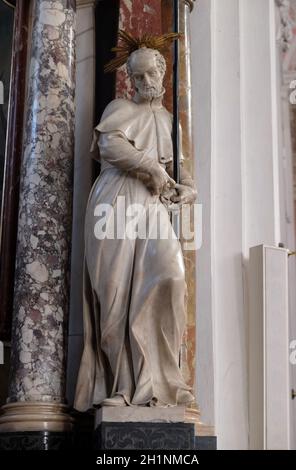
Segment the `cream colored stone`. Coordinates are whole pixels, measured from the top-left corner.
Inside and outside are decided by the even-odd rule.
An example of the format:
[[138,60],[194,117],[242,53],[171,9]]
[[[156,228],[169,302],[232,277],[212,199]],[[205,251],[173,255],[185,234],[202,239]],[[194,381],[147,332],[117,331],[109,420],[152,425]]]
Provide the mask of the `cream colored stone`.
[[57,93],[51,92],[50,92],[47,97],[47,104],[49,108],[58,108],[60,104],[60,98]]
[[60,141],[61,137],[59,133],[55,133],[52,137],[52,147],[54,148],[58,148],[60,144]]
[[60,308],[62,307],[59,307],[56,313],[56,318],[58,321],[62,321],[63,317],[64,317],[64,313],[62,309]]
[[29,175],[29,182],[34,184],[37,185],[39,184],[41,179],[39,175],[35,172]]
[[50,122],[48,122],[47,125],[47,127],[50,133],[52,134],[56,133],[58,129],[56,125],[54,123]]
[[[70,415],[68,406],[54,403],[48,403],[43,400],[47,397],[42,397],[42,393],[36,393],[32,390],[31,397],[36,396],[35,401],[25,402],[20,402],[8,404],[2,407],[2,414],[0,417],[0,432],[10,432],[39,431],[66,432],[72,431],[74,420]],[[28,384],[31,389],[33,389],[33,385],[30,381]]]
[[40,95],[38,98],[39,108],[41,109],[45,108],[47,101],[46,97],[44,95]]
[[59,30],[57,28],[51,27],[49,28],[48,29],[48,36],[49,40],[55,40],[59,38]]
[[55,68],[55,63],[53,59],[53,57],[49,57],[49,65],[50,69],[54,70]]
[[59,269],[57,270],[53,270],[52,275],[53,278],[56,278],[61,276],[61,270]]
[[30,242],[33,249],[36,249],[39,241],[38,238],[33,235],[31,235],[30,238]]
[[33,192],[30,192],[27,197],[26,201],[32,205],[35,203],[35,199],[34,194]]
[[125,0],[125,4],[127,8],[130,13],[132,12],[132,0]]
[[43,24],[58,27],[56,26],[61,26],[65,21],[66,17],[64,13],[56,8],[57,9],[53,9],[50,5],[50,7],[45,6],[43,2],[41,5],[40,19],[40,23]]
[[31,360],[31,354],[30,352],[22,351],[20,353],[20,361],[24,364],[29,363]]
[[42,283],[47,281],[49,276],[48,271],[45,265],[41,264],[39,261],[35,261],[30,264],[26,264],[26,270],[27,272],[35,281],[42,282]]
[[23,306],[22,305],[19,309],[19,312],[18,317],[21,322],[25,317],[25,310]]
[[33,383],[31,379],[29,378],[31,377],[25,376],[23,379],[23,383],[25,388],[28,390],[32,389],[33,385]]
[[96,411],[95,420],[95,428],[103,422],[142,422],[175,423],[181,423],[185,422],[185,406],[180,406],[161,408],[157,407],[153,408],[149,407],[103,407]]
[[22,338],[23,342],[26,342],[24,343],[30,344],[33,338],[33,333],[31,329],[26,329],[26,327],[22,333]]
[[47,293],[42,292],[40,295],[40,296],[43,300],[48,301],[49,299],[49,294]]
[[44,308],[44,311],[45,315],[51,315],[53,312],[52,307],[48,305],[47,304]]
[[44,147],[44,146],[43,142],[38,141],[36,144],[34,151],[35,153],[39,154],[43,151]]
[[36,120],[37,124],[42,125],[40,124],[44,124],[44,121],[46,117],[46,111],[44,110],[41,111],[36,114]]
[[59,76],[63,79],[67,79],[69,77],[69,73],[68,69],[63,63],[59,62],[57,65],[57,71]]

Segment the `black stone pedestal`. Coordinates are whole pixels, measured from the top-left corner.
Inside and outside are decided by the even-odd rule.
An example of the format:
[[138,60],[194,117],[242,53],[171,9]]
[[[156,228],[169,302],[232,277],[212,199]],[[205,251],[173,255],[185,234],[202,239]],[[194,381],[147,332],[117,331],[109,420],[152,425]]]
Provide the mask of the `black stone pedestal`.
[[164,423],[132,422],[128,423],[124,422],[102,422],[95,431],[95,446],[96,450],[171,450],[194,450],[195,442],[194,425],[185,423]]
[[217,450],[217,437],[215,436],[195,436],[195,449],[198,450]]
[[194,425],[182,423],[121,423],[107,422],[101,423],[94,433],[89,430],[77,430],[73,433],[51,432],[14,432],[0,433],[0,451],[9,450],[15,450],[19,451],[24,450],[77,450],[81,451],[102,450],[217,450],[216,437],[212,436],[194,436]]
[[15,450],[19,451],[26,450],[70,450],[73,446],[73,434],[71,433],[41,431],[39,432],[6,432],[0,433],[0,451],[11,450]]

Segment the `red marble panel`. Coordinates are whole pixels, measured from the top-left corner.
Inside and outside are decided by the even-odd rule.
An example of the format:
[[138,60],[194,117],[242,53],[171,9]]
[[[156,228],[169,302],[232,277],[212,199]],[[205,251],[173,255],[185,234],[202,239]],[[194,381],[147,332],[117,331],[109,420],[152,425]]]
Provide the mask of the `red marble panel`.
[[[119,29],[122,29],[130,33],[135,36],[140,36],[144,34],[153,34],[158,35],[162,34],[161,9],[161,0],[120,0]],[[126,68],[124,67],[117,72],[116,97],[119,98],[130,98],[133,94],[131,83],[127,75]]]

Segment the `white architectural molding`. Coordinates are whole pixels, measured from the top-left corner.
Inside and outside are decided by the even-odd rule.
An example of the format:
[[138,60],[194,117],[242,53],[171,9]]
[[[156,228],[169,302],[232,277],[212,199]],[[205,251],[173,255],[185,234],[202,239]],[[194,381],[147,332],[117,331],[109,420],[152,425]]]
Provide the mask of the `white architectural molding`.
[[249,291],[250,301],[249,324],[249,400],[250,432],[250,450],[288,450],[290,446],[290,409],[289,362],[288,358],[289,342],[288,261],[288,250],[261,245],[250,249],[250,276]]
[[248,391],[248,319],[249,250],[251,246],[266,245],[277,246],[281,239],[279,188],[279,131],[277,59],[275,16],[276,5],[274,0],[199,0],[191,18],[193,35],[192,42],[195,138],[196,142],[197,182],[200,200],[204,208],[204,243],[197,256],[197,319],[198,328],[197,381],[203,422],[216,425],[219,449],[245,449],[249,448]]

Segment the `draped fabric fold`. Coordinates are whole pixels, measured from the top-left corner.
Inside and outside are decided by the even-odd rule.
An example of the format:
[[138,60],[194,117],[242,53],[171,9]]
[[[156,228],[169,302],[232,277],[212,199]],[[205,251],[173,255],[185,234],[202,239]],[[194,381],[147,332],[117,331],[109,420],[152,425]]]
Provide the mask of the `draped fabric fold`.
[[[172,158],[171,137],[171,118],[159,99],[147,104],[115,99],[107,108],[99,125],[96,129],[96,140],[100,148],[102,172],[92,188],[87,207],[85,223],[84,304],[84,321],[85,341],[76,390],[75,408],[84,411],[101,403],[105,399],[120,395],[128,405],[170,406],[189,403],[194,400],[190,388],[185,382],[179,366],[179,357],[185,322],[187,291],[181,246],[173,231],[168,213],[158,196],[152,196],[143,183],[129,174],[129,170],[135,167],[140,160],[149,165],[149,158],[161,163]],[[128,218],[122,207],[123,200],[126,208],[136,204],[142,208],[138,218],[147,229],[147,237],[98,239],[95,235],[98,220],[95,215],[100,204],[108,205],[113,209],[107,213],[105,223],[107,228],[113,228],[114,220],[129,223]],[[159,232],[159,225],[168,238],[155,237]],[[162,129],[168,128],[159,133],[158,120],[162,122]]]

